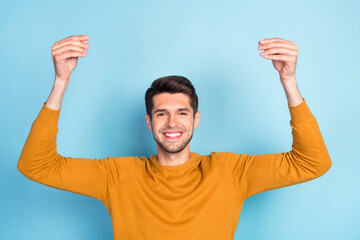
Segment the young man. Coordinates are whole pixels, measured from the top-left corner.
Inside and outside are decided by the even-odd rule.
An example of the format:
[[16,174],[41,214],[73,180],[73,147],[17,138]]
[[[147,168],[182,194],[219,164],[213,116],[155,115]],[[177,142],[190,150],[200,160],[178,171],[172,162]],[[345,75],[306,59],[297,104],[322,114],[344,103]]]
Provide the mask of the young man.
[[251,155],[221,152],[202,156],[189,150],[194,128],[199,126],[198,99],[194,88],[188,79],[178,76],[170,76],[157,79],[146,92],[146,121],[148,128],[152,132],[157,145],[157,155],[146,157],[111,157],[99,160],[65,157],[58,154],[56,148],[57,127],[61,103],[72,72],[75,68],[79,57],[85,57],[88,49],[88,36],[72,36],[56,43],[52,48],[56,76],[53,89],[50,95],[33,124],[19,160],[18,170],[27,177],[37,182],[61,189],[97,198],[105,204],[113,220],[114,239],[152,239],[157,240],[196,239],[233,239],[244,200],[254,194],[311,180],[324,174],[331,167],[331,161],[317,123],[297,89],[295,74],[297,55],[297,48],[292,42],[277,38],[261,40],[259,44],[260,55],[272,61],[280,76],[280,80],[285,91],[290,111],[293,140],[292,151],[278,154]]

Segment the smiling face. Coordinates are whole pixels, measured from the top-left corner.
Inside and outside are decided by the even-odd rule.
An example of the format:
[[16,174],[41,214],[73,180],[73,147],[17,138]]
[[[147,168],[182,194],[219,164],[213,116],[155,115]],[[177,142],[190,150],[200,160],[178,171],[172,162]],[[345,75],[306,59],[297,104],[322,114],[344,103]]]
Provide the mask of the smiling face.
[[198,127],[200,117],[200,113],[198,112],[194,115],[190,103],[190,99],[186,94],[180,93],[171,94],[169,93],[162,93],[154,96],[153,101],[154,106],[152,110],[152,120],[146,113],[146,121],[149,130],[152,130],[154,138],[157,143],[157,147],[158,151],[164,151],[168,153],[177,153],[182,151],[185,149],[189,151],[190,141],[193,135],[193,129]]

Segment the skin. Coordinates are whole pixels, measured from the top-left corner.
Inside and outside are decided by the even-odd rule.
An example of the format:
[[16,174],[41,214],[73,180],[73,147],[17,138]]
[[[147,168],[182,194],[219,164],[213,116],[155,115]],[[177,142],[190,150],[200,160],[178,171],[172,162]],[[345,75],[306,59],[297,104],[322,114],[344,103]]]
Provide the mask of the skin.
[[259,54],[266,59],[272,60],[273,66],[278,72],[280,77],[280,81],[284,89],[288,102],[289,106],[296,106],[303,102],[303,99],[297,87],[295,74],[298,52],[298,48],[293,42],[278,38],[272,38],[268,39],[264,39],[258,42],[258,49],[264,51]]
[[[173,166],[185,163],[190,159],[190,141],[194,132],[194,128],[198,127],[200,119],[200,112],[197,112],[194,117],[190,104],[190,100],[188,96],[180,93],[175,94],[163,93],[153,97],[154,109],[152,110],[153,120],[147,114],[145,115],[148,128],[152,132],[157,145],[158,162],[163,165],[169,166]],[[89,43],[89,36],[85,35],[78,35],[76,36],[71,36],[55,43],[51,48],[55,71],[55,79],[52,91],[45,105],[49,108],[56,110],[60,109],[67,86],[70,80],[71,73],[76,67],[79,57],[85,57],[90,49]],[[304,101],[297,87],[295,74],[298,52],[298,48],[293,42],[278,38],[270,38],[258,41],[258,49],[261,57],[272,61],[274,68],[278,71],[281,83],[285,92],[289,106],[296,106]],[[178,131],[181,135],[176,138],[165,137],[165,133],[177,133]]]
[[[154,107],[152,111],[152,117],[151,121],[148,114],[145,114],[147,126],[150,131],[152,130],[154,138],[157,144],[157,154],[159,163],[163,165],[172,166],[185,163],[190,158],[190,141],[193,135],[194,128],[198,127],[200,119],[200,112],[196,111],[195,118],[190,103],[190,99],[186,94],[180,93],[171,94],[169,93],[160,93],[162,94],[155,95],[153,99]],[[172,138],[164,135],[168,133],[172,134],[179,133],[179,137]]]

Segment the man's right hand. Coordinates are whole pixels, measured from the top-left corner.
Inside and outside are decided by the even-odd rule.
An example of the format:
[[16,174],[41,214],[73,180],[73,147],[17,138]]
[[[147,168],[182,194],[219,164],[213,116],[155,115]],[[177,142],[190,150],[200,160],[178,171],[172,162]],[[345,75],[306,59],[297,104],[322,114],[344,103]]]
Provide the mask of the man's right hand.
[[63,81],[67,83],[70,79],[71,72],[75,69],[76,65],[77,65],[78,57],[85,57],[87,53],[88,53],[86,49],[90,49],[90,46],[88,44],[89,36],[85,35],[78,35],[76,36],[71,36],[57,42],[52,46],[52,54],[55,70],[55,74],[56,80]]
[[46,102],[46,107],[56,110],[60,109],[67,86],[69,82],[71,73],[75,68],[77,64],[78,57],[85,57],[87,53],[86,49],[90,49],[90,46],[88,44],[89,36],[83,35],[76,36],[71,36],[55,43],[52,47],[52,53],[55,70],[55,79],[53,88]]

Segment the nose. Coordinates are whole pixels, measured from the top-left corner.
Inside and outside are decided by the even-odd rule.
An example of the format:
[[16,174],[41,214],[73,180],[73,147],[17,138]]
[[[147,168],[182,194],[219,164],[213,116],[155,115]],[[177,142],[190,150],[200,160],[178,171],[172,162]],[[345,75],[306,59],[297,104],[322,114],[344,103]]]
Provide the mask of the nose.
[[171,114],[170,114],[168,118],[167,125],[167,126],[171,127],[171,128],[176,126],[176,116]]

